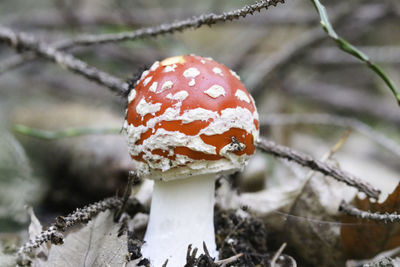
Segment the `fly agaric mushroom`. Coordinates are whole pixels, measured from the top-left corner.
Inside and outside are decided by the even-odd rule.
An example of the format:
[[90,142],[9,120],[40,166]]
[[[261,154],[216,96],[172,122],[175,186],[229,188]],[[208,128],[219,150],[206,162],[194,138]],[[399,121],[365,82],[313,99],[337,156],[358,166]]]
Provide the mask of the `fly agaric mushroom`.
[[142,248],[143,257],[149,258],[152,266],[162,266],[168,258],[168,266],[185,266],[187,248],[190,243],[201,251],[204,241],[211,256],[218,257],[215,241],[213,218],[215,177],[220,174],[229,174],[241,170],[255,150],[255,143],[259,136],[258,115],[254,101],[236,74],[225,66],[211,59],[192,55],[187,55],[168,58],[160,62],[155,62],[149,70],[145,71],[130,92],[128,98],[129,103],[124,127],[127,134],[130,155],[136,164],[138,176],[155,180],[149,220]]

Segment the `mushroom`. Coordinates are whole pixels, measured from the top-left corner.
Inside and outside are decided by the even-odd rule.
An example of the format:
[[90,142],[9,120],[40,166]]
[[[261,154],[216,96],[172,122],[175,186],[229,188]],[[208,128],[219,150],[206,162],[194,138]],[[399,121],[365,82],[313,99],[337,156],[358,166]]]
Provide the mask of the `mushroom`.
[[185,266],[187,248],[189,244],[202,251],[204,241],[211,256],[217,258],[218,254],[216,247],[213,220],[214,196],[214,186],[217,175],[228,174],[241,170],[254,152],[259,133],[258,116],[254,101],[240,80],[239,76],[225,66],[211,59],[192,55],[170,57],[160,62],[155,62],[149,70],[145,71],[130,92],[128,98],[129,102],[124,127],[128,140],[129,152],[136,165],[137,174],[141,177],[155,180],[149,218],[142,248],[143,257],[149,258],[152,266],[162,266],[168,258],[168,266]]

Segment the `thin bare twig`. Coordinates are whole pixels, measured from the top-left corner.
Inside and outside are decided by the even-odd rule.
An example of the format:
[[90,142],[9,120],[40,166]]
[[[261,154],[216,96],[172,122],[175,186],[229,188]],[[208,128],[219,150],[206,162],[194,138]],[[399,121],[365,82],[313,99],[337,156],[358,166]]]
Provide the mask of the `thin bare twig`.
[[[247,5],[242,8],[220,14],[211,13],[173,22],[169,24],[163,24],[153,27],[144,28],[133,31],[109,34],[98,34],[94,35],[90,34],[83,34],[74,38],[57,42],[52,45],[55,49],[64,50],[79,46],[95,45],[109,43],[113,42],[132,41],[140,38],[153,37],[160,35],[177,32],[180,32],[187,29],[195,29],[205,25],[210,26],[219,22],[223,22],[235,20],[245,17],[258,11],[259,12],[263,9],[267,9],[271,6],[275,6],[279,3],[284,3],[284,0],[262,0],[251,5]],[[0,67],[0,74],[6,71],[19,66],[25,62],[34,59],[34,56],[30,55],[21,55],[10,58],[4,65]]]
[[251,5],[247,5],[242,8],[220,14],[205,14],[195,17],[167,24],[162,24],[158,26],[145,28],[130,32],[125,32],[113,34],[88,35],[83,35],[73,39],[65,41],[59,44],[59,48],[66,49],[77,46],[82,46],[114,42],[118,42],[139,39],[137,38],[152,37],[173,32],[182,31],[188,29],[195,29],[205,25],[210,26],[219,22],[231,21],[246,17],[248,15],[258,11],[259,13],[262,9],[266,9],[271,6],[275,6],[279,3],[284,3],[284,0],[262,0]]
[[31,52],[27,52],[20,55],[14,55],[2,61],[0,65],[0,75],[6,72],[16,68],[22,65],[23,64],[35,59],[38,56],[34,55],[36,54]]
[[368,195],[369,197],[377,199],[380,193],[380,190],[375,188],[371,185],[363,181],[359,178],[345,171],[339,169],[327,163],[323,163],[322,161],[314,159],[311,156],[301,152],[296,151],[288,147],[282,146],[261,137],[257,145],[259,149],[263,150],[263,151],[278,157],[284,158],[319,172],[325,175],[327,175],[339,181],[347,184],[354,187]]
[[119,221],[122,215],[125,210],[130,196],[132,191],[132,186],[134,183],[134,181],[138,179],[135,172],[134,171],[130,171],[128,175],[128,180],[124,193],[121,206],[114,215],[114,221],[117,222]]
[[[262,83],[269,75],[272,71],[281,66],[285,65],[289,62],[294,58],[306,48],[316,44],[325,38],[325,32],[321,31],[319,26],[316,26],[311,29],[301,34],[298,38],[291,42],[285,45],[270,57],[267,58],[255,66],[255,69],[251,69],[249,74],[245,81],[248,88],[251,88],[252,95],[260,93],[263,88]],[[354,12],[349,8],[347,3],[343,5],[338,6],[332,17],[333,22],[339,19],[348,14]]]
[[67,53],[60,51],[53,47],[43,42],[41,42],[31,35],[23,33],[17,33],[6,27],[0,26],[0,42],[4,42],[17,50],[27,50],[32,51],[39,55],[51,60],[66,68],[71,71],[81,75],[89,79],[107,87],[114,92],[123,93],[128,90],[128,84],[120,79],[89,65],[85,62]]
[[243,256],[243,253],[238,253],[240,254],[237,254],[228,258],[220,260],[215,261],[215,264],[220,265],[222,266],[220,267],[223,267],[238,260],[239,258]]
[[339,207],[339,211],[341,211],[349,215],[357,217],[363,219],[367,219],[386,223],[389,222],[400,222],[400,215],[395,212],[393,213],[387,213],[383,214],[378,212],[374,213],[360,210],[357,208],[344,201],[342,201]]
[[329,114],[321,114],[316,113],[312,114],[262,114],[260,117],[260,125],[277,125],[300,124],[308,124],[331,125],[349,128],[362,134],[366,136],[380,145],[390,151],[394,154],[400,157],[400,144],[391,139],[383,134],[375,130],[368,125],[356,119],[350,118]]
[[325,34],[321,31],[319,27],[315,27],[302,34],[294,41],[284,46],[277,52],[255,66],[256,70],[250,70],[249,74],[245,81],[246,86],[248,87],[252,95],[256,95],[262,91],[263,87],[261,86],[263,81],[267,78],[272,71],[279,67],[284,65],[289,62],[299,53],[304,49],[315,44],[323,39]]
[[[341,51],[336,48],[338,47],[321,47],[313,50],[309,57],[305,60],[313,64],[365,64],[353,57],[349,57]],[[388,64],[400,64],[400,46],[396,45],[386,45],[384,46],[359,46],[360,50],[365,51],[366,55],[367,54],[377,62]]]
[[280,255],[281,255],[287,244],[285,243],[283,243],[273,257],[270,263],[270,267],[275,267],[276,262]]
[[282,83],[282,89],[286,92],[298,98],[303,98],[307,100],[311,100],[317,104],[321,105],[325,108],[333,109],[343,113],[344,112],[355,113],[361,116],[370,116],[395,125],[400,128],[400,118],[398,108],[395,104],[394,100],[392,103],[383,97],[378,97],[347,86],[342,86],[338,84],[330,84],[326,82],[305,82],[293,79],[288,79]]
[[[320,26],[316,26],[302,34],[297,38],[291,42],[285,45],[276,53],[257,64],[248,72],[248,76],[245,82],[249,89],[250,88],[253,96],[258,94],[262,91],[264,82],[273,71],[288,65],[296,58],[303,55],[307,48],[314,46],[323,40],[325,40],[326,35],[320,28]],[[340,5],[332,12],[331,21],[332,23],[344,21],[345,18],[351,15],[362,19],[362,23],[356,23],[355,26],[356,30],[352,30],[352,37],[359,36],[367,29],[364,25],[371,23],[383,17],[388,11],[385,5],[379,7],[382,11],[375,14],[370,14],[366,16],[362,11],[362,8],[358,9],[350,8],[348,2]],[[352,1],[351,5],[356,4],[356,1]],[[368,7],[367,3],[364,7]]]

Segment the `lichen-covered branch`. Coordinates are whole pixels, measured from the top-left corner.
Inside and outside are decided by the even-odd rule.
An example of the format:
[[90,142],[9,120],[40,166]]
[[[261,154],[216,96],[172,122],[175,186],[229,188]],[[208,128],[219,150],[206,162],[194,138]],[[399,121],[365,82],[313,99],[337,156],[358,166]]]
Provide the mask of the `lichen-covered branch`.
[[305,167],[309,168],[336,179],[337,180],[345,183],[356,188],[370,197],[377,199],[381,191],[369,184],[363,181],[359,178],[347,172],[342,170],[322,161],[314,159],[309,155],[275,143],[271,141],[264,138],[260,138],[258,142],[258,148],[265,152],[273,155],[277,157],[284,158],[288,160],[293,161]]
[[220,14],[205,14],[187,19],[167,24],[162,24],[158,26],[140,29],[136,31],[111,34],[89,35],[83,35],[79,37],[59,43],[59,48],[66,49],[75,46],[89,45],[125,41],[138,39],[136,38],[152,37],[164,34],[171,33],[188,29],[195,29],[205,25],[210,26],[219,22],[222,22],[236,20],[258,11],[259,13],[262,9],[266,9],[271,6],[275,6],[279,3],[284,3],[284,0],[262,0],[251,5],[247,5],[242,8]]
[[357,208],[344,201],[342,201],[339,207],[339,211],[341,211],[349,215],[357,217],[363,219],[367,219],[386,223],[389,222],[400,222],[400,215],[396,213],[391,214],[387,213],[383,214],[378,212],[374,213],[360,210]]
[[[220,14],[209,13],[178,21],[163,24],[153,27],[144,28],[133,31],[109,34],[83,34],[74,38],[57,42],[52,45],[55,49],[64,50],[79,46],[83,46],[103,44],[113,42],[131,41],[139,38],[154,37],[160,35],[177,32],[180,32],[187,29],[195,29],[205,25],[210,26],[219,22],[231,21],[243,18],[258,11],[258,12],[271,6],[275,6],[279,3],[284,3],[284,0],[263,0],[253,4],[244,6],[242,8]],[[25,54],[15,56],[11,58],[0,67],[0,75],[6,71],[17,67],[27,61],[34,59],[34,55],[25,53]]]
[[128,90],[128,84],[120,79],[89,65],[85,62],[67,53],[57,50],[56,48],[38,40],[34,36],[24,33],[18,33],[6,27],[0,25],[0,42],[3,42],[9,45],[18,51],[22,50],[26,50],[34,52],[39,55],[55,62],[71,71],[83,76],[88,79],[96,82],[107,87],[112,91],[123,94]]
[[87,206],[83,208],[77,210],[66,216],[60,216],[56,218],[56,222],[47,229],[42,232],[33,239],[30,240],[21,247],[18,252],[19,257],[19,261],[22,265],[26,260],[26,255],[34,249],[39,247],[43,243],[50,241],[54,244],[63,244],[63,232],[68,228],[80,223],[86,223],[92,219],[95,216],[101,212],[110,209],[115,209],[119,208],[122,204],[121,198],[114,197],[103,200]]

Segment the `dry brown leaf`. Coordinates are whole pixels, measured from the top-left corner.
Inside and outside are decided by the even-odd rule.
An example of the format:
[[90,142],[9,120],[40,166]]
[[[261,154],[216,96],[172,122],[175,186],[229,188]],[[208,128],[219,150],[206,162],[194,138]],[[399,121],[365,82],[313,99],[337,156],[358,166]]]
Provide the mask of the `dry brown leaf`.
[[52,245],[49,250],[46,261],[37,257],[33,262],[31,266],[38,267],[44,267],[49,266],[53,267],[76,266],[122,266],[127,263],[128,249],[128,239],[127,234],[118,235],[121,224],[114,223],[113,219],[113,215],[110,211],[106,211],[99,214],[86,225],[79,227],[75,227],[65,233],[64,245]]
[[289,246],[295,250],[298,255],[308,263],[317,266],[344,266],[345,259],[340,248],[340,227],[338,223],[335,223],[338,219],[337,209],[339,204],[340,195],[354,194],[350,188],[332,179],[325,179],[319,174],[315,174],[304,186],[301,192],[292,204],[284,225],[284,233]]
[[0,240],[0,266],[5,267],[15,267],[16,265],[16,255],[14,254],[7,254],[3,252],[4,248],[3,247]]
[[[353,216],[343,215],[341,219],[343,224],[341,228],[341,237],[343,249],[349,259],[357,259],[370,258],[374,256],[378,253],[387,250],[400,246],[400,223],[387,223],[357,218]],[[371,202],[368,198],[364,199],[355,198],[354,203],[355,207],[362,210],[367,211],[385,213],[391,213],[395,212],[400,213],[400,182],[396,188],[387,198],[383,203]]]

